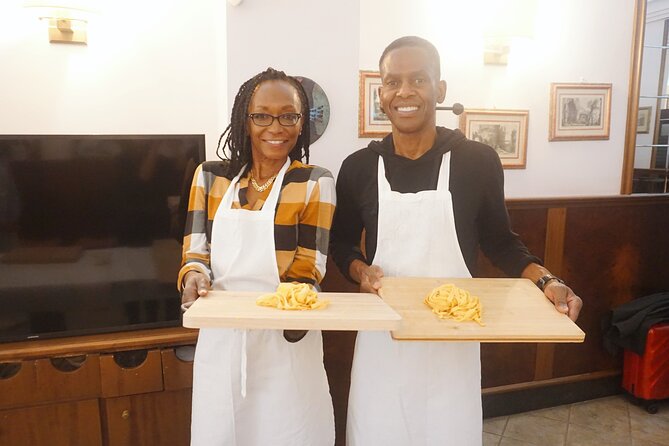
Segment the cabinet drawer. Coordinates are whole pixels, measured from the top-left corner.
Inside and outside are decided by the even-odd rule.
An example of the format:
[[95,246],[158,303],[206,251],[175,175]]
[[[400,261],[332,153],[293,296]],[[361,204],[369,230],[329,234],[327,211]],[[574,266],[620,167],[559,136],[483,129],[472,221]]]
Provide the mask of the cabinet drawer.
[[0,445],[8,445],[54,446],[87,445],[93,446],[102,444],[99,406],[97,399],[64,403],[9,410],[0,410]]
[[104,434],[107,446],[152,446],[156,445],[167,446],[188,446],[190,442],[191,396],[190,388],[174,391],[155,392],[148,394],[127,396],[102,400],[101,405]]
[[34,390],[37,385],[36,361],[19,361],[0,364],[0,396],[0,409],[26,405],[33,403],[38,399],[38,395]]
[[36,361],[37,391],[40,402],[90,399],[100,397],[100,367],[98,354],[42,359]]
[[100,356],[101,388],[101,393],[104,398],[152,392],[163,391],[161,356],[159,349],[153,350],[139,350],[119,352]]
[[192,388],[193,374],[193,362],[194,346],[177,346],[179,347],[169,348],[161,350],[163,371],[164,386],[166,390],[174,390]]
[[100,382],[99,355],[95,354],[24,361],[13,363],[6,363],[0,366],[0,408],[16,407],[45,402],[51,402],[95,398],[100,396]]

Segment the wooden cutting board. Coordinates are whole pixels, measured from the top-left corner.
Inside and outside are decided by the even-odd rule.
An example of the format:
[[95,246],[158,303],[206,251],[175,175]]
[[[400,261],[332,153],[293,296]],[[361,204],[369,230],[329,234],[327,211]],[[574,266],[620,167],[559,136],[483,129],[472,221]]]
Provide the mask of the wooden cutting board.
[[[585,335],[583,331],[565,315],[556,311],[554,306],[532,282],[526,279],[467,279],[386,277],[382,279],[381,297],[403,317],[400,327],[392,332],[392,338],[399,340],[439,340],[495,342],[583,342]],[[482,306],[482,326],[473,321],[459,322],[447,319],[439,319],[423,301],[426,296],[435,288],[446,283],[452,283],[480,298]]]
[[198,299],[183,315],[183,326],[189,328],[236,328],[251,329],[342,330],[346,331],[375,330],[392,330],[398,328],[401,320],[399,315],[376,295],[363,293],[331,293],[323,292],[318,294],[319,299],[330,300],[329,304],[326,308],[314,310],[283,310],[258,306],[255,302],[258,297],[268,293],[252,292],[210,291],[207,297]]

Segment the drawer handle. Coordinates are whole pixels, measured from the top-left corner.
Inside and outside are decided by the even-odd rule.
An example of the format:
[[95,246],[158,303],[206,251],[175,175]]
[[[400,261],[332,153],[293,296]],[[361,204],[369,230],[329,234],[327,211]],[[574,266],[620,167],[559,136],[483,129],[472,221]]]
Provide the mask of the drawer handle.
[[9,379],[16,375],[22,369],[22,365],[19,361],[15,363],[0,363],[0,379],[4,380],[5,379]]
[[175,356],[181,361],[184,362],[193,362],[194,360],[195,346],[191,345],[184,346],[174,347]]
[[78,355],[80,356],[62,357],[51,358],[50,361],[53,367],[62,372],[72,372],[81,368],[87,359],[87,355]]
[[144,349],[136,350],[117,352],[113,354],[114,362],[120,367],[127,369],[134,368],[139,366],[144,363],[148,355],[148,351]]
[[123,410],[121,416],[122,419],[127,420],[130,416],[130,411],[128,410]]

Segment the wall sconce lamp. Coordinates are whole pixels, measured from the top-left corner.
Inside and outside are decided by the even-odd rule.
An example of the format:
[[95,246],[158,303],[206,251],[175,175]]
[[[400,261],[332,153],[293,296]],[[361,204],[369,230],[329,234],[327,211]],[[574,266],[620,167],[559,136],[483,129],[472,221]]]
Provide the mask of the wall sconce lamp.
[[484,64],[489,65],[508,65],[508,55],[510,52],[510,38],[506,37],[486,37],[484,43]]
[[51,18],[49,21],[49,43],[62,43],[87,44],[87,22],[82,20],[63,18]]
[[97,11],[97,2],[92,0],[91,1],[81,0],[26,0],[23,5],[28,8],[33,8],[40,19],[48,22],[48,34],[50,43],[62,43],[87,45],[87,25],[90,14]]
[[532,37],[534,29],[534,19],[536,11],[536,0],[507,0],[503,2],[493,1],[488,4],[484,30],[484,64],[507,65],[510,51],[512,38],[521,37]]

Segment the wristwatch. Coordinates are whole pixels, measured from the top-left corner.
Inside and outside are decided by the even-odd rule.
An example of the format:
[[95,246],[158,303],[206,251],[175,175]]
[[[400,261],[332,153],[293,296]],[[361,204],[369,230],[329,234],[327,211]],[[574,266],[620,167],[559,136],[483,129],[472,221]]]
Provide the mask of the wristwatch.
[[541,277],[541,278],[537,280],[536,285],[543,292],[546,286],[550,281],[555,280],[559,282],[560,283],[564,284],[564,281],[558,277],[551,274],[548,274]]

